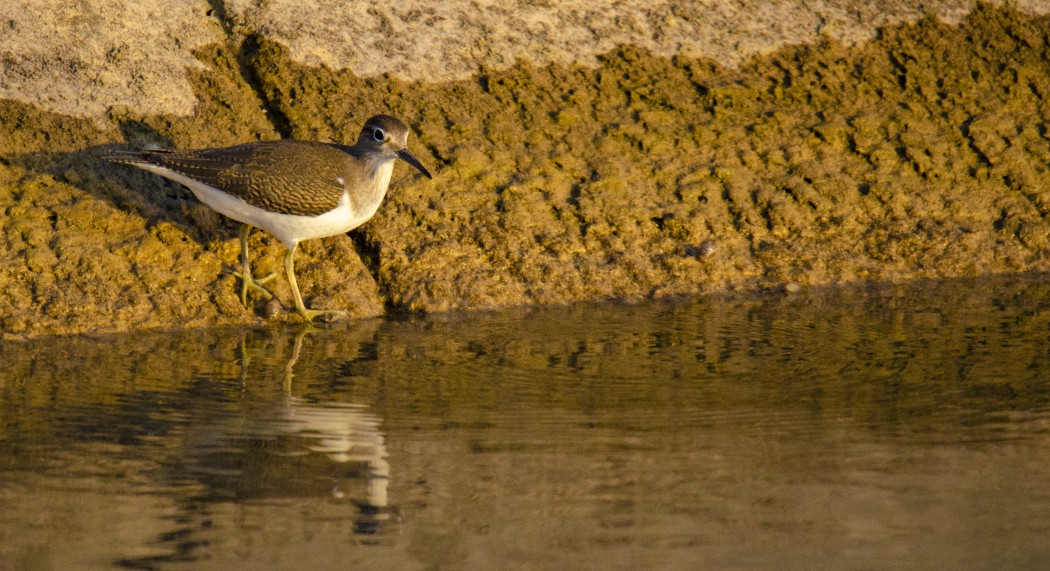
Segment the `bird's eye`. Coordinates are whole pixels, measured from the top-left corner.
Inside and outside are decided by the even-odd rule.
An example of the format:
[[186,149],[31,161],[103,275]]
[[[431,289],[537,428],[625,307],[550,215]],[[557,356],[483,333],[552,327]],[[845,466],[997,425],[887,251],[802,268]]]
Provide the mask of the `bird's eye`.
[[376,127],[373,132],[374,139],[379,142],[384,142],[386,135],[383,129]]

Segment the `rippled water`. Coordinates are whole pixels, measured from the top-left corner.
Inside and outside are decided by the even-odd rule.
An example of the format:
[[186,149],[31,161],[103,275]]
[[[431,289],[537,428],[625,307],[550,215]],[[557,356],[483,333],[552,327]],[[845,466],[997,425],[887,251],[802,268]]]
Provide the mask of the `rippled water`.
[[227,569],[905,569],[1039,569],[1050,556],[1050,293],[1045,276],[807,292],[795,296],[741,295],[678,303],[602,304],[408,320],[353,322],[326,328],[228,329],[0,344],[0,569],[160,568]]

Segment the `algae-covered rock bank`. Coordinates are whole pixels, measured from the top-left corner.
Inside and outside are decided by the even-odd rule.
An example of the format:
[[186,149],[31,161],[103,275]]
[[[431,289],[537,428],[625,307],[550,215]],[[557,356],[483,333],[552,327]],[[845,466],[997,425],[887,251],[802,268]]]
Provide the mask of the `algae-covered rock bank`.
[[[8,14],[0,102],[0,323],[4,338],[262,321],[262,298],[253,309],[241,307],[232,274],[239,250],[236,226],[202,205],[183,187],[131,168],[103,163],[97,157],[123,146],[205,147],[287,137],[351,143],[366,117],[382,111],[398,115],[411,126],[410,148],[436,176],[428,182],[401,164],[378,216],[347,236],[304,242],[297,257],[298,282],[310,306],[347,308],[356,316],[691,294],[718,291],[1050,270],[1050,7],[1037,2],[1010,6],[941,2],[927,16],[907,2],[885,3],[866,37],[846,2],[827,3],[836,10],[778,20],[768,10],[753,34],[744,26],[729,31],[754,41],[733,43],[725,24],[727,5],[746,11],[746,2],[725,2],[711,15],[687,2],[640,8],[629,2],[600,19],[582,7],[558,16],[592,26],[551,26],[528,8],[456,20],[456,13],[411,8],[396,20],[366,11],[350,29],[320,20],[327,44],[302,44],[302,24],[248,2],[180,3],[187,16],[150,27],[155,37],[132,37],[93,60],[56,52],[52,69],[17,50],[12,36],[34,43],[23,16]],[[250,241],[257,274],[280,271],[281,245],[258,232]],[[60,15],[56,35],[113,25],[111,13]],[[457,38],[443,51],[404,40],[406,31]],[[173,45],[190,51],[192,58],[164,57],[147,66],[150,40],[166,55]],[[706,50],[698,21],[720,31],[716,47]],[[813,37],[777,36],[778,27],[809,30]],[[291,291],[280,277],[273,290],[287,305]],[[130,67],[140,86],[121,81],[118,71]],[[47,89],[48,74],[64,81],[65,90]],[[457,24],[481,38],[464,44]],[[609,45],[601,31],[624,35]]]

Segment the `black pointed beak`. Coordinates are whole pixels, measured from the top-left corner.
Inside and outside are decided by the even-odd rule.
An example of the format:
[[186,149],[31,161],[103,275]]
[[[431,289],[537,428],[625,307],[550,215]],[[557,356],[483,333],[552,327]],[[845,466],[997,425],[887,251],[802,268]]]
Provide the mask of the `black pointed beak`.
[[407,148],[396,152],[397,157],[419,170],[421,173],[429,179],[433,179],[431,175],[428,171],[410,152]]

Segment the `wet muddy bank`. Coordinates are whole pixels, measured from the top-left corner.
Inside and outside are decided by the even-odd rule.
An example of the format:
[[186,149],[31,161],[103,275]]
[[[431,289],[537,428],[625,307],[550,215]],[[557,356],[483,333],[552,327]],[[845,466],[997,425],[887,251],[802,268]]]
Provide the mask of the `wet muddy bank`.
[[[308,304],[348,308],[356,317],[618,298],[635,299],[734,290],[981,275],[1050,270],[1050,18],[982,5],[956,26],[931,19],[884,28],[872,42],[849,46],[828,39],[816,45],[784,48],[730,70],[703,58],[661,56],[627,45],[602,55],[598,67],[525,63],[462,80],[424,83],[298,65],[282,45],[258,36],[196,50],[203,67],[189,72],[199,102],[193,116],[138,115],[134,109],[111,109],[108,123],[50,113],[10,100],[0,102],[0,325],[4,338],[260,322],[259,312],[241,308],[230,271],[237,258],[236,226],[198,203],[186,189],[132,169],[100,163],[96,157],[117,145],[215,146],[282,137],[351,142],[370,113],[393,112],[412,126],[411,148],[436,176],[428,182],[399,166],[388,199],[372,221],[349,235],[303,243],[297,258],[298,281]],[[258,232],[251,240],[258,273],[278,272],[282,247]],[[274,291],[287,304],[291,294],[282,279]]]

